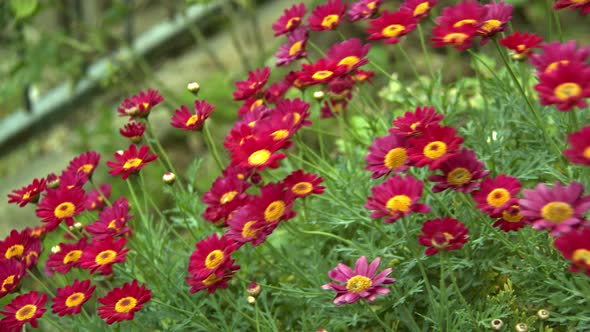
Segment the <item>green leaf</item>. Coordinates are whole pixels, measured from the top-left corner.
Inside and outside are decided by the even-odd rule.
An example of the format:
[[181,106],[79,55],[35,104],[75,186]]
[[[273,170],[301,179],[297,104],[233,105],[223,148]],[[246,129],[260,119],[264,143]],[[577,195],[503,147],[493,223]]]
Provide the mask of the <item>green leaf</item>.
[[10,0],[10,6],[15,15],[16,19],[21,19],[26,18],[32,15],[37,7],[39,1],[35,0]]

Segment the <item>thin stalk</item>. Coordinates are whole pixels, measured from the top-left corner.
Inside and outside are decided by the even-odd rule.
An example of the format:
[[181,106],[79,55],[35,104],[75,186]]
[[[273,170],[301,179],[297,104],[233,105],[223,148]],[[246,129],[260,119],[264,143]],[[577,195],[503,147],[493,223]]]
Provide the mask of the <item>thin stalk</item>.
[[381,319],[366,300],[362,299],[361,302],[372,314],[376,321],[386,330],[383,331],[393,331],[391,327],[387,326],[383,320],[381,320]]
[[222,1],[222,10],[226,16],[230,17],[231,22],[232,26],[229,30],[232,43],[240,60],[245,72],[249,71],[252,68],[247,57],[243,48],[237,36],[233,26],[239,21],[235,16],[234,12],[230,6],[228,1]]
[[[406,315],[410,320],[412,326],[411,326],[410,330],[416,332],[422,331],[422,330],[419,326],[415,320],[413,316],[409,311],[405,304],[403,306],[402,304],[402,309]],[[395,294],[397,298],[401,298],[401,296],[399,292],[395,286],[393,288]]]
[[345,243],[361,252],[363,251],[363,249],[353,242],[349,240],[343,238],[337,235],[330,233],[318,231],[312,231],[300,230],[300,232],[306,234],[319,235],[336,239],[344,243]]
[[126,182],[128,186],[129,191],[130,191],[133,203],[135,206],[140,216],[144,229],[146,232],[150,232],[149,222],[142,209],[138,199],[137,196],[130,179],[127,179]]
[[414,74],[416,78],[423,88],[425,88],[424,87],[420,78],[420,75],[414,63],[414,62],[409,56],[399,42],[396,44],[404,59],[411,69]]
[[154,132],[153,127],[150,121],[146,120],[147,129],[149,135],[148,142],[149,144],[150,138],[154,141],[158,150],[158,154],[163,158],[165,167],[166,168],[171,171],[177,176],[175,181],[183,192],[186,193],[186,190],[180,178],[180,174],[175,169],[163,147]]
[[432,65],[429,53],[426,47],[426,45],[423,31],[421,27],[421,24],[418,24],[417,26],[419,34],[420,42],[422,50],[425,56],[425,58],[426,64],[429,70],[431,77],[434,82],[435,79],[435,74]]
[[256,331],[259,332],[260,332],[259,314],[258,302],[259,301],[255,300],[255,317]]
[[205,138],[204,140],[208,146],[209,149],[216,163],[220,170],[222,170],[225,168],[218,151],[215,143],[212,137],[211,133],[209,129],[208,122],[206,122],[203,126],[203,131]]
[[89,181],[93,187],[95,189],[102,199],[109,207],[113,205],[111,203],[109,200],[104,194],[98,185],[93,181],[92,177],[89,177]]
[[443,329],[442,328],[443,324],[445,327],[445,331],[449,330],[447,325],[449,320],[447,306],[448,298],[446,286],[445,281],[445,271],[444,267],[445,263],[445,255],[444,251],[439,251],[440,262],[439,260],[440,268],[439,290],[440,292],[440,304],[439,308],[440,312],[439,323],[439,328]]

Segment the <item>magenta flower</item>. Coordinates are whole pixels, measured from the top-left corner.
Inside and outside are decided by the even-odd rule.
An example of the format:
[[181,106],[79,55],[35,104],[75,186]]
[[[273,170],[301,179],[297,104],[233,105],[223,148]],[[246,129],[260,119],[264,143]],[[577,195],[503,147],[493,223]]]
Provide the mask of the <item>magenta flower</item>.
[[446,217],[426,221],[422,227],[422,233],[418,236],[418,240],[421,245],[428,247],[425,252],[426,256],[431,256],[441,251],[447,251],[460,249],[466,242],[468,237],[468,230],[464,224],[453,218]]
[[383,184],[372,187],[373,196],[367,198],[366,208],[375,211],[369,216],[372,218],[378,218],[385,217],[384,223],[392,223],[401,218],[414,212],[419,213],[426,213],[430,211],[430,207],[425,204],[417,203],[421,197],[424,183],[408,175],[404,177],[397,175],[386,180]]
[[375,300],[377,295],[385,295],[389,293],[389,289],[380,285],[393,283],[397,279],[386,277],[392,272],[392,268],[388,268],[375,275],[380,263],[380,257],[376,257],[369,265],[366,257],[362,256],[356,261],[354,271],[344,264],[340,263],[332,270],[328,271],[328,276],[339,283],[330,282],[322,286],[323,289],[333,289],[337,294],[333,302],[336,305],[349,304],[356,302],[360,299],[363,298],[370,302]]

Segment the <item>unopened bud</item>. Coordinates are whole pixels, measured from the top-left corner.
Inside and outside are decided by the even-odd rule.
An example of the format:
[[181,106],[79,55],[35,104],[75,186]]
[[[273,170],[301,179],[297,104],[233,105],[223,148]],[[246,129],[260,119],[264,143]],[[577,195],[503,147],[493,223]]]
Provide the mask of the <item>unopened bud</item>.
[[125,114],[129,115],[130,116],[134,116],[138,114],[139,112],[139,108],[136,106],[135,106],[125,109]]
[[118,155],[122,156],[124,153],[124,151],[122,150],[117,150],[115,153]]
[[55,245],[57,246],[53,246],[51,249],[51,252],[55,254],[61,251],[61,247],[59,245]]
[[528,327],[527,324],[523,323],[519,323],[515,325],[515,331],[520,332],[526,332],[528,331]]
[[165,172],[162,178],[165,183],[170,185],[174,183],[176,179],[176,177],[174,173],[170,172]]
[[261,286],[258,283],[254,282],[252,282],[248,285],[247,290],[248,294],[253,297],[257,297],[260,293],[262,289],[261,290]]
[[504,325],[503,321],[500,319],[493,319],[490,324],[492,330],[494,330],[498,331],[502,329]]
[[52,173],[47,176],[46,183],[47,187],[54,189],[58,188],[60,184],[60,179],[53,173]]
[[200,89],[200,85],[196,82],[191,82],[187,84],[187,90],[188,90],[195,95],[198,94],[198,93]]
[[84,226],[79,222],[75,222],[77,223],[74,223],[73,227],[76,229],[80,229]]
[[315,91],[313,94],[314,99],[318,100],[318,101],[323,99],[325,95],[323,91]]
[[256,185],[258,185],[262,183],[263,181],[262,176],[258,173],[254,173],[250,178],[251,182]]
[[252,296],[248,296],[247,298],[247,302],[250,304],[254,304],[256,302],[256,298]]
[[548,310],[544,309],[540,309],[537,313],[537,317],[538,315],[539,319],[544,320],[548,319],[550,315],[550,312]]
[[318,332],[329,332],[327,330],[322,328],[319,328],[315,331]]

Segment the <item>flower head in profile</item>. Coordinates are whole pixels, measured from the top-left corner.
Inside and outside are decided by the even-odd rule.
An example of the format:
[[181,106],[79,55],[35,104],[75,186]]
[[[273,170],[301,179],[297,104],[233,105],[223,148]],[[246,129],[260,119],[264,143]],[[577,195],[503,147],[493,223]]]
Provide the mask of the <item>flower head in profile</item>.
[[508,176],[504,174],[500,174],[496,179],[491,178],[487,178],[482,181],[480,185],[480,189],[472,193],[474,199],[477,203],[476,208],[477,208],[491,216],[500,214],[503,211],[513,205],[518,203],[518,198],[515,196],[520,192],[521,184],[517,178]]
[[119,129],[119,133],[124,137],[128,138],[132,143],[140,143],[143,137],[146,127],[142,122],[131,121],[125,124],[123,128]]
[[46,187],[46,179],[42,178],[41,180],[35,178],[32,183],[20,189],[16,189],[12,191],[12,193],[8,194],[8,203],[16,203],[19,207],[23,207],[30,203],[37,203],[39,199],[41,193],[45,191]]
[[333,30],[340,25],[347,7],[347,3],[344,3],[340,0],[328,0],[327,4],[323,4],[316,7],[308,18],[308,25],[311,30],[316,31],[320,31]]
[[181,105],[180,109],[175,110],[175,114],[171,117],[171,126],[187,131],[200,130],[204,123],[209,117],[215,106],[210,105],[207,101],[203,100],[204,101],[195,100],[194,104],[194,108],[195,112],[194,115],[185,105]]
[[558,182],[554,184],[552,189],[542,183],[538,184],[534,190],[526,189],[523,192],[524,198],[519,200],[522,215],[530,218],[530,222],[535,230],[547,229],[551,230],[551,235],[556,235],[569,232],[574,228],[587,223],[584,217],[586,213],[590,208],[590,195],[584,195],[584,188],[582,184],[575,181],[565,186]]
[[323,289],[336,291],[336,296],[332,302],[336,305],[349,304],[357,302],[362,298],[369,302],[374,301],[378,295],[382,296],[390,293],[389,289],[383,285],[393,283],[397,279],[387,277],[392,273],[392,268],[387,268],[377,274],[381,259],[377,257],[369,264],[365,256],[361,256],[356,262],[353,270],[340,262],[334,269],[329,271],[328,275],[334,282],[330,282],[322,286]]
[[99,316],[109,325],[114,323],[133,319],[135,313],[142,309],[145,303],[151,300],[151,290],[147,289],[144,283],[140,287],[136,279],[131,283],[126,283],[119,288],[115,288],[103,297],[98,299],[98,300],[102,305],[97,308]]
[[590,277],[590,228],[584,228],[579,230],[575,230],[562,235],[557,238],[554,243],[555,246],[566,259],[572,263],[569,269],[572,272],[583,272]]
[[164,99],[159,93],[159,91],[157,90],[148,89],[147,91],[143,91],[138,94],[124,100],[121,105],[121,106],[116,109],[120,116],[130,116],[131,118],[140,117],[147,117],[153,107],[161,103]]
[[388,179],[382,184],[375,186],[371,189],[373,196],[367,198],[367,203],[364,208],[375,211],[369,217],[376,218],[385,217],[384,223],[392,223],[401,218],[414,212],[419,213],[426,213],[430,211],[430,207],[425,204],[417,203],[421,197],[424,183],[408,175],[404,177],[397,175]]
[[520,206],[518,204],[514,204],[509,207],[501,212],[500,214],[494,215],[491,217],[498,218],[492,226],[500,228],[504,232],[516,231],[522,228],[528,224],[530,218],[526,218],[522,215]]
[[306,86],[311,85],[326,83],[328,83],[346,72],[348,67],[345,65],[341,65],[331,60],[323,58],[312,64],[303,64],[301,71],[297,73],[297,78],[300,82]]
[[569,8],[569,10],[580,10],[581,14],[584,15],[590,13],[590,1],[586,0],[556,0],[556,2],[553,8],[557,10],[565,8]]
[[276,66],[280,66],[287,65],[296,60],[307,56],[306,48],[306,44],[308,39],[308,33],[307,29],[301,27],[294,30],[287,35],[287,43],[279,46],[278,52],[273,55],[279,59],[276,62]]
[[150,154],[149,146],[141,146],[138,151],[136,146],[132,144],[128,149],[119,154],[120,153],[114,153],[115,161],[107,161],[107,166],[110,167],[109,173],[114,176],[121,175],[123,180],[127,179],[130,175],[138,172],[148,163],[156,159],[158,155]]
[[385,175],[394,174],[408,170],[409,162],[407,150],[406,140],[402,137],[394,133],[390,133],[389,135],[382,137],[377,137],[369,148],[369,154],[366,155],[365,159],[368,165],[364,168],[372,173],[372,178],[379,178]]
[[562,152],[568,159],[572,163],[590,166],[590,126],[586,126],[577,132],[568,135],[568,140],[570,148]]
[[237,90],[233,92],[233,98],[237,101],[241,100],[245,100],[251,97],[256,96],[261,93],[263,88],[267,82],[270,75],[270,67],[263,67],[265,68],[253,70],[248,73],[248,79],[243,81],[239,81],[235,83]]
[[502,45],[511,51],[511,57],[516,60],[523,60],[528,59],[530,53],[533,48],[539,48],[543,38],[535,34],[531,33],[525,33],[515,32],[510,35],[500,40],[500,44]]
[[477,188],[480,185],[478,181],[488,175],[489,171],[484,169],[483,163],[479,161],[473,151],[463,148],[459,154],[442,163],[439,169],[443,174],[436,174],[428,177],[428,181],[439,182],[432,188],[433,192],[440,192],[449,189],[465,193],[469,193]]
[[347,12],[348,19],[351,23],[359,20],[366,19],[370,18],[376,14],[382,4],[382,0],[361,0],[356,2],[351,3],[351,7]]
[[413,31],[418,23],[411,10],[402,7],[399,11],[393,12],[384,11],[380,17],[369,21],[370,26],[366,32],[370,34],[368,38],[370,40],[383,40],[387,44],[393,44],[398,43],[401,37]]
[[275,31],[274,35],[275,37],[292,31],[300,26],[306,13],[305,3],[301,3],[297,5],[293,5],[290,9],[285,9],[283,15],[279,17],[277,21],[272,25],[272,29]]
[[326,53],[326,57],[337,64],[346,66],[346,73],[351,72],[368,63],[368,59],[366,57],[370,48],[370,44],[362,44],[361,40],[354,38],[338,43],[334,43]]
[[24,264],[19,261],[15,259],[0,259],[0,298],[2,298],[6,295],[14,290],[18,289],[19,284],[21,280],[25,273],[25,268]]
[[462,247],[467,241],[468,230],[464,224],[453,218],[446,217],[426,221],[422,227],[422,233],[418,236],[418,240],[421,245],[428,247],[425,252],[426,256],[431,256],[441,251],[445,251],[456,250]]
[[491,37],[497,33],[504,31],[506,25],[512,16],[513,6],[505,3],[501,0],[498,2],[491,2],[482,6],[483,15],[481,19],[481,24],[478,29],[479,36],[482,36],[482,45]]
[[47,300],[47,294],[40,294],[35,291],[31,291],[31,292],[15,297],[10,303],[6,305],[0,313],[5,316],[0,322],[0,330],[8,332],[19,332],[27,322],[34,328],[38,328],[38,324],[37,319],[44,315],[46,310],[44,307]]
[[66,170],[66,171],[74,173],[82,172],[90,179],[92,175],[100,160],[101,155],[94,151],[89,151],[84,153],[83,153],[71,160]]
[[56,289],[56,295],[53,299],[52,312],[57,314],[60,316],[77,314],[81,312],[83,304],[92,298],[93,293],[96,287],[90,285],[90,280],[86,280],[81,282],[77,279],[75,279],[73,284],[60,288]]
[[555,105],[558,110],[566,112],[575,107],[584,108],[587,106],[585,99],[590,97],[590,67],[586,63],[570,62],[572,63],[560,64],[554,69],[540,74],[539,79],[539,83],[534,86],[535,90],[539,92],[540,103],[543,105]]
[[320,185],[323,180],[321,176],[311,173],[305,173],[302,169],[294,171],[284,179],[283,178],[282,183],[288,191],[290,191],[295,197],[299,198],[308,196],[312,194],[320,194],[324,192],[325,187]]
[[548,73],[557,68],[561,65],[565,65],[576,62],[579,63],[585,63],[590,55],[590,47],[584,46],[578,48],[575,40],[571,40],[563,43],[557,42],[544,43],[540,53],[531,54],[530,59],[531,64],[536,67],[538,73]]
[[432,9],[438,2],[438,0],[405,0],[400,7],[410,9],[412,12],[414,17],[418,19],[422,19],[422,18],[427,16]]
[[54,229],[63,221],[69,226],[73,225],[74,221],[72,218],[84,211],[85,199],[85,190],[75,187],[71,189],[58,189],[48,190],[45,196],[40,202],[36,211],[36,215],[43,219],[40,221],[47,223],[50,230]]
[[85,209],[89,211],[101,210],[106,204],[105,199],[103,198],[109,199],[111,194],[111,189],[112,189],[111,185],[107,183],[108,184],[103,184],[99,185],[100,192],[96,189],[94,189],[89,193],[86,196]]
[[413,113],[409,111],[402,116],[397,117],[392,123],[395,127],[390,129],[390,133],[395,133],[401,136],[411,136],[409,137],[421,136],[423,131],[428,127],[434,125],[438,125],[443,120],[444,116],[443,114],[437,113],[434,107],[429,106],[419,107],[418,106]]

